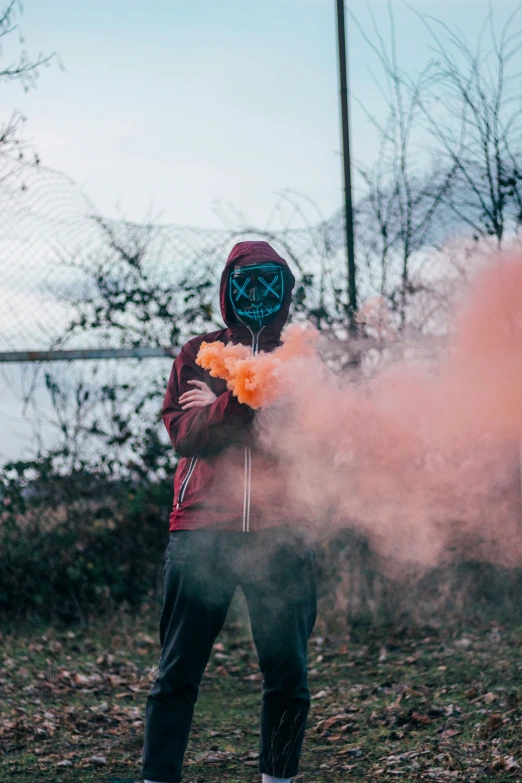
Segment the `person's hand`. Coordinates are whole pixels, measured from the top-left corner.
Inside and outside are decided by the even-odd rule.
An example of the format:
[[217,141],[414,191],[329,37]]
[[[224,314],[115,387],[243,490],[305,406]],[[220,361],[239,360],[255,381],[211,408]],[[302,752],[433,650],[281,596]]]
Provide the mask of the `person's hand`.
[[199,387],[198,388],[187,391],[179,397],[179,402],[183,410],[185,410],[196,407],[204,407],[214,402],[217,398],[217,397],[204,381],[192,380],[187,383]]

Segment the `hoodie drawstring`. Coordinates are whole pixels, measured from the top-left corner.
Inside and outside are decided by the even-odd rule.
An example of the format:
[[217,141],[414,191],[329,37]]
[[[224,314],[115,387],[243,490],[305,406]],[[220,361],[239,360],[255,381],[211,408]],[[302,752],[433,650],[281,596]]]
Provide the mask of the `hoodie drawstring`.
[[[247,445],[245,448],[245,471],[244,494],[243,523],[243,532],[250,532],[250,509],[251,487],[251,449]],[[249,327],[247,327],[252,335],[252,353],[255,357],[259,352],[259,337],[264,327],[264,325],[255,335]]]

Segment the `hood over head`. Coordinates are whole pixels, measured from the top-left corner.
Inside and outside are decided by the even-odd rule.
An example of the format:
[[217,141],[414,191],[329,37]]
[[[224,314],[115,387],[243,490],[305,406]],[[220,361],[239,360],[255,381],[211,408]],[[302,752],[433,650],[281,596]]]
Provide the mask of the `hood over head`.
[[274,322],[264,328],[262,335],[262,343],[268,340],[277,340],[288,318],[292,291],[295,284],[295,279],[286,261],[265,241],[242,241],[233,247],[228,257],[221,277],[220,290],[220,304],[222,317],[233,336],[241,341],[249,342],[251,338],[251,332],[246,326],[237,320],[228,297],[228,282],[231,271],[236,266],[246,266],[262,262],[279,263],[283,268],[286,284],[283,300],[281,307]]

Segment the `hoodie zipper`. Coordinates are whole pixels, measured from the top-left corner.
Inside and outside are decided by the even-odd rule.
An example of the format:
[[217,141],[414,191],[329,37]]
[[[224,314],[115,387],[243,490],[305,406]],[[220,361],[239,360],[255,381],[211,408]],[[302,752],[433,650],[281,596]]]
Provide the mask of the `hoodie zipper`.
[[[245,468],[244,491],[243,524],[243,532],[250,532],[250,509],[251,487],[251,451],[250,447],[245,447]],[[259,352],[259,337],[264,327],[263,325],[257,334],[254,334],[251,329],[247,327],[252,335],[252,353],[255,357]]]
[[182,483],[179,491],[178,498],[176,505],[176,510],[180,507],[191,477],[194,471],[198,458],[194,456],[191,460],[187,474]]

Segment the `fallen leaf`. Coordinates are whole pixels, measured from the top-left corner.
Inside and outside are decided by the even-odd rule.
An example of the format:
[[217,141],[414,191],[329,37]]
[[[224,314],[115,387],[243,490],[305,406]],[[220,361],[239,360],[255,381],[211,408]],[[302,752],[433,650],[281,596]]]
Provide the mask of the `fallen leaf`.
[[325,698],[329,694],[329,690],[320,690],[319,692],[311,696],[312,700],[316,700]]

